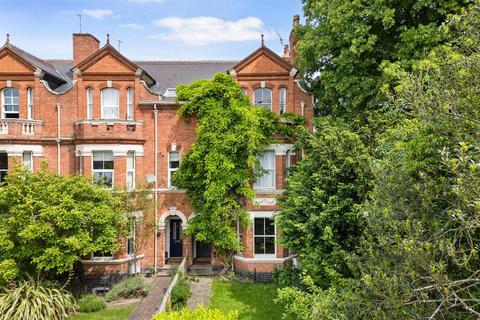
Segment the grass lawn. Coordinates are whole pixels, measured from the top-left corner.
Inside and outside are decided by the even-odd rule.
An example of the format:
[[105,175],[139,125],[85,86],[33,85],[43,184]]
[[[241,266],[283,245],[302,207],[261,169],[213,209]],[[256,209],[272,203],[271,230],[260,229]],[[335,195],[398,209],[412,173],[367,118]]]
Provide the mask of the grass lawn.
[[260,320],[265,319],[272,320],[281,319],[282,310],[281,306],[272,302],[276,297],[276,291],[278,287],[272,284],[242,283],[231,282],[215,279],[213,282],[213,291],[210,299],[209,306],[223,310],[225,312],[232,310],[239,310],[239,320]]
[[133,312],[137,304],[135,304],[124,307],[112,308],[108,308],[98,312],[88,313],[79,313],[73,316],[68,318],[68,320],[128,320],[130,316]]

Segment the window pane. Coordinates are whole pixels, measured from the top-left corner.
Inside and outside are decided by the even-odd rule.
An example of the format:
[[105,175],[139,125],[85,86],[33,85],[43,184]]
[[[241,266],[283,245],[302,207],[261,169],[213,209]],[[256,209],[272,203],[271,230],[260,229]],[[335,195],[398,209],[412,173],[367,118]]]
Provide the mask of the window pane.
[[170,152],[169,155],[169,168],[171,169],[175,169],[179,167],[180,160],[179,156],[179,152]]
[[269,89],[263,89],[263,98],[264,102],[262,103],[267,104],[271,104],[272,102],[272,91]]
[[255,237],[254,242],[254,253],[257,254],[265,254],[265,247],[264,238],[262,237]]
[[255,218],[254,221],[254,227],[255,235],[264,235],[264,218]]
[[275,254],[275,246],[274,237],[266,237],[265,240],[265,254]]
[[23,165],[27,167],[27,168],[31,170],[32,168],[32,152],[24,152],[23,155]]
[[6,153],[0,153],[0,170],[8,170],[8,154]]
[[119,119],[119,90],[112,88],[102,89],[101,96],[102,117],[105,119]]
[[110,187],[112,186],[113,177],[113,173],[112,172],[102,171],[100,172],[95,172],[94,175],[95,180],[97,184],[102,185],[104,185]]
[[270,218],[266,218],[265,221],[265,234],[268,235],[275,235],[275,233],[274,220]]
[[254,92],[254,104],[257,105],[261,104],[263,102],[262,95],[262,89],[256,89]]
[[135,165],[135,161],[134,156],[135,158],[135,153],[131,151],[130,150],[127,154],[127,170],[133,170]]

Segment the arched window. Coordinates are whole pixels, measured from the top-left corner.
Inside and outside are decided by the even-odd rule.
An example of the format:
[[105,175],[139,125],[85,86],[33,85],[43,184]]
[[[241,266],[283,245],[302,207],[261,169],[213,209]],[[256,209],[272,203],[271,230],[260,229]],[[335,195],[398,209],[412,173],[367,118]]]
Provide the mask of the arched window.
[[102,119],[119,119],[119,90],[114,88],[106,88],[101,91],[101,115]]
[[287,96],[287,89],[285,88],[281,88],[279,94],[279,113],[282,114],[286,112]]
[[6,118],[19,118],[19,92],[17,89],[13,88],[7,88],[2,91],[2,109],[3,117]]
[[91,88],[87,88],[86,94],[87,110],[87,119],[92,119],[93,117],[93,89]]
[[133,88],[128,88],[127,91],[127,119],[129,120],[133,120],[134,118],[134,92]]
[[265,108],[269,110],[272,110],[272,90],[267,88],[259,88],[255,90],[254,91],[254,105],[257,107],[261,107]]
[[33,118],[33,90],[32,88],[28,88],[27,91],[27,119],[32,120]]

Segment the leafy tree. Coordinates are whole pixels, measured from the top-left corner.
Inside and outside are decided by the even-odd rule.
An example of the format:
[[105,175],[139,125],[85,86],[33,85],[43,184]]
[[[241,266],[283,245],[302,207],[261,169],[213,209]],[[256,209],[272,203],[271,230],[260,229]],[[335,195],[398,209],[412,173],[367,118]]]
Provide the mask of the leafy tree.
[[270,111],[260,108],[255,108],[243,94],[238,83],[230,76],[218,74],[213,79],[198,81],[190,85],[185,85],[177,87],[177,99],[183,103],[178,113],[185,117],[195,117],[197,121],[196,128],[197,138],[183,160],[173,178],[176,186],[187,190],[195,216],[189,223],[187,232],[194,235],[197,240],[211,242],[220,250],[228,251],[241,249],[232,225],[237,219],[243,224],[247,223],[246,201],[254,199],[252,184],[257,163],[256,157],[258,153],[262,152],[270,137],[276,129],[276,119]]
[[22,167],[18,167],[8,173],[4,184],[0,189],[0,215],[2,222],[0,226],[0,283],[21,278],[28,274],[36,274],[48,277],[68,272],[81,257],[96,251],[113,252],[117,247],[126,220],[121,199],[110,191],[94,185],[87,179],[81,176],[61,176],[47,171],[46,167],[36,174]]
[[450,30],[446,23],[450,14],[457,13],[471,2],[467,0],[453,0],[441,1],[431,0],[415,1],[397,0],[361,1],[339,0],[303,0],[306,24],[297,30],[297,37],[302,40],[297,43],[298,62],[318,101],[318,111],[323,115],[332,115],[344,118],[356,131],[366,124],[370,129],[363,128],[367,140],[376,127],[382,127],[381,110],[386,100],[380,89],[389,80],[383,72],[383,68],[389,68],[393,64],[407,70],[428,51],[452,38]]
[[[379,142],[377,153],[382,156],[374,164],[374,188],[369,201],[361,206],[367,217],[364,242],[361,249],[349,257],[350,265],[358,277],[346,280],[327,290],[322,290],[313,285],[307,293],[294,289],[283,290],[280,298],[287,303],[287,310],[291,316],[294,310],[301,310],[293,319],[310,319],[311,313],[323,319],[478,319],[480,315],[480,282],[478,244],[480,237],[480,150],[478,146],[480,127],[480,82],[478,76],[480,69],[480,2],[476,2],[469,10],[453,18],[449,28],[456,31],[454,40],[433,50],[409,72],[400,71],[401,79],[391,103],[408,116],[396,126],[386,131]],[[317,311],[320,305],[324,313]]]
[[323,119],[317,123],[318,131],[312,134],[306,128],[295,146],[304,151],[304,158],[292,171],[288,178],[288,188],[280,203],[282,210],[275,220],[282,231],[281,242],[287,247],[300,254],[303,267],[322,285],[327,286],[339,278],[352,276],[351,271],[347,264],[346,256],[356,248],[364,226],[364,218],[356,207],[366,199],[370,186],[371,175],[370,164],[371,159],[366,148],[362,143],[358,135],[334,122]]

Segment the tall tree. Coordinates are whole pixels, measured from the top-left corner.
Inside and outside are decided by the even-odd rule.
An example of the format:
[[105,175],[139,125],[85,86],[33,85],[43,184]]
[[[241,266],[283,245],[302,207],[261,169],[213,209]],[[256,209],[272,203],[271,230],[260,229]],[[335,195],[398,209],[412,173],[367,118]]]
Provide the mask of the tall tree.
[[[415,1],[411,0],[379,0],[375,1],[361,0],[303,0],[306,24],[297,31],[297,37],[302,40],[297,44],[298,62],[317,98],[319,114],[338,116],[346,119],[348,124],[358,130],[367,123],[373,129],[380,124],[376,111],[383,107],[387,97],[381,91],[382,84],[390,82],[382,70],[396,64],[407,70],[429,50],[451,39],[451,33],[446,23],[450,14],[457,13],[471,1],[465,0],[448,0],[444,1],[432,0]],[[367,138],[370,131],[366,130]]]
[[110,191],[94,185],[87,179],[81,176],[62,176],[49,172],[44,168],[41,172],[33,173],[22,167],[17,167],[8,174],[0,190],[0,217],[2,221],[0,225],[0,283],[21,278],[28,274],[54,277],[72,269],[75,262],[85,255],[98,251],[113,252],[117,247],[119,238],[123,233],[126,220],[123,201]]

